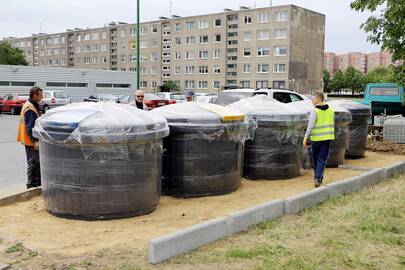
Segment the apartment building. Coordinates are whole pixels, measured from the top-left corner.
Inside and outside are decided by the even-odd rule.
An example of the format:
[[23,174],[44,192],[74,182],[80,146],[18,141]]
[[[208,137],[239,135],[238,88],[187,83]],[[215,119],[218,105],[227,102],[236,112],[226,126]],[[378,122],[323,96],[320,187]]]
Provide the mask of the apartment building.
[[[224,89],[240,87],[249,88],[287,88],[306,93],[321,89],[324,49],[325,15],[292,5],[277,6],[253,9],[242,7],[238,10],[226,9],[220,13],[186,17],[174,16],[170,18],[161,17],[156,21],[140,23],[140,88],[149,91],[156,91],[165,81],[172,80],[183,90],[192,90],[204,92],[218,92]],[[55,66],[59,67],[101,69],[136,72],[136,24],[128,24],[120,22],[111,24],[95,29],[68,29],[65,33],[51,34],[40,34],[25,38],[11,38],[4,40],[23,50],[31,66]]]

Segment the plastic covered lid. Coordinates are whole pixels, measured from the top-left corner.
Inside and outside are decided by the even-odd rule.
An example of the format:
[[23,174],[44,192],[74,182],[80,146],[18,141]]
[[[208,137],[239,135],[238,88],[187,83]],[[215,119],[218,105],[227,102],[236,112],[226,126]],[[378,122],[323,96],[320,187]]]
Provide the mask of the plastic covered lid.
[[[352,117],[350,111],[342,107],[337,104],[332,104],[326,103],[332,107],[335,113],[335,120],[338,121],[352,122]],[[310,114],[314,109],[314,107],[311,101],[312,100],[303,100],[301,101],[300,101],[289,103],[287,105],[295,108],[308,114]]]
[[305,112],[296,109],[283,103],[277,101],[267,96],[263,95],[256,95],[256,96],[241,100],[227,106],[228,107],[239,110],[244,113],[249,117],[253,117],[257,120],[264,121],[308,121],[308,114]]
[[371,117],[371,109],[369,106],[350,100],[334,100],[327,103],[331,105],[332,106],[338,106],[344,108],[348,110],[353,114],[351,115],[364,116]]
[[70,142],[87,143],[109,143],[139,140],[153,140],[162,138],[168,135],[169,131],[167,121],[162,117],[151,112],[140,110],[133,106],[113,103],[108,103],[100,102],[96,103],[88,102],[73,103],[50,110],[44,115],[37,119],[34,129],[34,136],[42,140],[52,142],[62,142],[66,143]]

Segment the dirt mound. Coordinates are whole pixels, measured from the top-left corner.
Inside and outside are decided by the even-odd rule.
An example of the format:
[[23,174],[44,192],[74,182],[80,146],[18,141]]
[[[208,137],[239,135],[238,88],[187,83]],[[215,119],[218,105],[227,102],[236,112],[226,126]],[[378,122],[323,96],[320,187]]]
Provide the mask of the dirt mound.
[[383,152],[388,154],[405,155],[405,144],[401,144],[385,141],[381,141],[369,140],[367,144],[367,149],[368,151],[379,152]]

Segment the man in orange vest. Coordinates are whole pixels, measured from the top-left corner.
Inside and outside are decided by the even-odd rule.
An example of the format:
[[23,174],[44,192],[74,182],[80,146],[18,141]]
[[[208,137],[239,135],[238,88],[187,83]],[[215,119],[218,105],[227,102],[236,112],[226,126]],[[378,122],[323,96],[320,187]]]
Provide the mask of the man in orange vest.
[[18,129],[17,141],[21,142],[25,147],[27,159],[27,176],[28,180],[26,185],[28,189],[30,188],[37,187],[41,185],[40,167],[38,145],[38,139],[33,137],[32,129],[34,128],[36,119],[40,116],[39,109],[39,103],[43,97],[43,90],[36,86],[30,89],[30,98],[26,101],[22,107],[20,116],[20,120],[19,124]]

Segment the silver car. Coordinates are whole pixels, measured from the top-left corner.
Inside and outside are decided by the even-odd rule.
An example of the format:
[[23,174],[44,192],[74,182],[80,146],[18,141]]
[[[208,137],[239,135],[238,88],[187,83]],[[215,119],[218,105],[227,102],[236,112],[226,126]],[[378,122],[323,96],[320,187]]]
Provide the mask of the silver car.
[[43,98],[39,105],[41,111],[45,112],[50,109],[58,106],[62,106],[71,103],[71,99],[67,94],[66,92],[62,91],[44,91],[43,96]]

